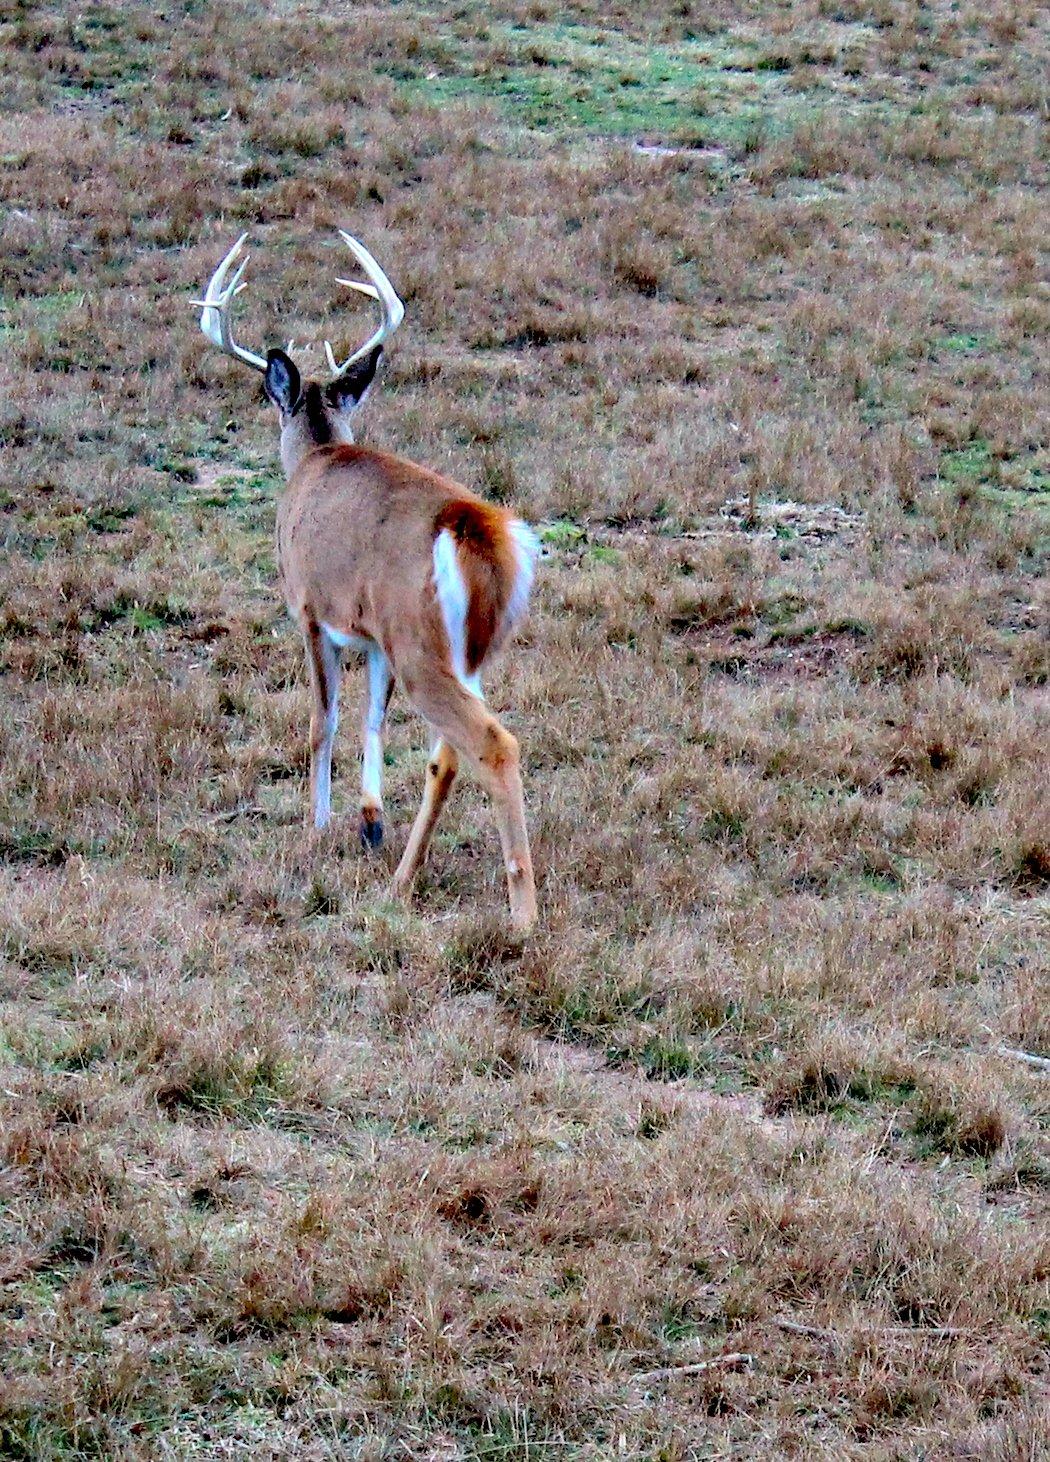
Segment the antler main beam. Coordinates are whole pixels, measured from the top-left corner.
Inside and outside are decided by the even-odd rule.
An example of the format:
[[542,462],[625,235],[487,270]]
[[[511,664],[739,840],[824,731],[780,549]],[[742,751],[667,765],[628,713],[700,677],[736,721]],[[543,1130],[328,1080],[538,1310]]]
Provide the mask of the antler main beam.
[[194,305],[201,308],[201,330],[209,340],[227,354],[256,370],[265,373],[267,366],[266,359],[240,346],[234,338],[229,312],[232,299],[246,287],[241,281],[250,256],[246,254],[227,283],[227,277],[247,238],[245,232],[230,249],[209,280],[203,301],[193,301]]
[[379,326],[370,338],[340,365],[337,361],[329,341],[325,340],[325,350],[329,368],[336,377],[343,375],[359,360],[383,343],[399,328],[404,316],[404,306],[378,262],[361,242],[344,230],[339,230],[340,236],[370,279],[370,283],[338,278],[337,282],[377,301],[380,306],[382,318]]

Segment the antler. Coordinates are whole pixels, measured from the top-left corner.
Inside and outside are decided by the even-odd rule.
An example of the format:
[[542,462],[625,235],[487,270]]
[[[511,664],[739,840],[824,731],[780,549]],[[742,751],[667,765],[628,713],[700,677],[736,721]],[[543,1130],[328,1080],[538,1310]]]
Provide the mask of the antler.
[[[241,282],[250,256],[244,256],[228,281],[228,276],[247,238],[245,232],[233,245],[209,280],[204,299],[191,302],[201,310],[201,329],[208,339],[226,353],[254,369],[264,373],[268,367],[266,359],[240,346],[233,335],[229,311],[233,298],[247,286]],[[381,323],[371,337],[341,364],[336,361],[331,345],[325,340],[327,362],[335,377],[342,376],[359,360],[388,339],[400,325],[404,316],[404,306],[381,267],[361,242],[343,230],[339,230],[340,236],[353,253],[372,282],[338,279],[340,283],[379,302],[382,315]]]
[[375,347],[382,344],[396,331],[404,318],[404,306],[381,267],[363,244],[344,230],[339,230],[340,237],[354,255],[372,282],[368,283],[338,278],[337,282],[377,301],[382,313],[381,323],[373,335],[341,364],[337,362],[329,342],[325,340],[325,351],[329,367],[336,377],[342,376],[359,360],[370,353]]
[[233,245],[209,280],[203,301],[193,301],[194,305],[201,308],[201,329],[208,339],[226,353],[254,369],[266,373],[267,360],[243,348],[234,339],[229,313],[229,307],[234,297],[246,287],[241,281],[250,256],[246,255],[227,284],[226,278],[247,237],[245,232]]

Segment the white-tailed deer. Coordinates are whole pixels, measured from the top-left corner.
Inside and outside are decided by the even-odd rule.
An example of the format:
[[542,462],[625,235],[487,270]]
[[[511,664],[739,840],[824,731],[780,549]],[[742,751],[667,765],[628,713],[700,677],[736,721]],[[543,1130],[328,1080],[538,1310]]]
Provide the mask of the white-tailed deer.
[[431,727],[433,739],[422,802],[394,878],[395,892],[408,895],[463,756],[493,800],[506,870],[512,921],[521,928],[532,923],[536,910],[532,865],[525,823],[517,741],[484,705],[480,682],[481,669],[519,624],[527,605],[539,545],[526,524],[439,474],[389,454],[354,446],[350,423],[374,379],[384,344],[403,319],[404,307],[378,263],[357,239],[339,231],[371,282],[339,281],[379,302],[382,318],[376,332],[340,365],[325,341],[331,381],[304,381],[286,351],[272,348],[263,358],[239,346],[232,333],[230,305],[241,289],[247,257],[234,270],[245,236],[238,240],[214,272],[201,305],[201,330],[218,348],[263,374],[266,393],[280,414],[280,455],[288,483],[277,513],[277,559],[284,598],[304,637],[311,687],[311,816],[314,827],[324,829],[330,819],[332,749],[337,726],[341,650],[362,652],[368,667],[359,834],[365,847],[378,848],[384,839],[381,784],[385,715],[395,681]]

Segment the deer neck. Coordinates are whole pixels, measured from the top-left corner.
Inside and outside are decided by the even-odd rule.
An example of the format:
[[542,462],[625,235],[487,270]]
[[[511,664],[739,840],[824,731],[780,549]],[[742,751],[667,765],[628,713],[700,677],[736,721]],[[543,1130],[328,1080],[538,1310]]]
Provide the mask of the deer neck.
[[320,389],[316,383],[312,382],[307,385],[294,411],[283,423],[280,448],[282,465],[287,480],[291,478],[307,455],[321,448],[342,445],[352,445],[354,438],[349,423],[344,416],[325,403]]

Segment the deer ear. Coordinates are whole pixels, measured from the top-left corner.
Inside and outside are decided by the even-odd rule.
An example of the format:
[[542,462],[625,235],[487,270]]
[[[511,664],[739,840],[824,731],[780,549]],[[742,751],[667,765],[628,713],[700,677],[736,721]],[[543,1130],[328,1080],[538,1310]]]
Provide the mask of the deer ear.
[[279,349],[270,349],[267,354],[267,363],[264,381],[265,393],[284,415],[291,415],[297,406],[301,393],[301,378],[296,365],[284,351]]
[[377,344],[371,352],[353,365],[342,375],[333,380],[326,388],[326,398],[330,406],[338,411],[355,409],[363,400],[373,382],[383,349],[382,344]]

